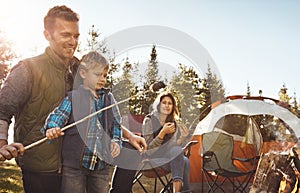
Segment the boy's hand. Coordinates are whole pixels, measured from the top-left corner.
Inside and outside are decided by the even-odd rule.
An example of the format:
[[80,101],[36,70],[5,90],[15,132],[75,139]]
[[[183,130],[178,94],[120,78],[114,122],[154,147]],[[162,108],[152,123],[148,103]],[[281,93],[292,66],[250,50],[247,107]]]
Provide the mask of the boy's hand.
[[49,128],[51,129],[47,129],[46,132],[46,137],[49,139],[54,139],[64,135],[64,131],[63,133],[60,128]]
[[144,138],[136,135],[135,134],[131,134],[133,135],[129,138],[128,139],[130,144],[134,147],[141,153],[145,152],[147,150],[147,146],[146,142]]
[[119,144],[115,142],[111,142],[111,155],[114,159],[116,157],[120,154],[120,148]]

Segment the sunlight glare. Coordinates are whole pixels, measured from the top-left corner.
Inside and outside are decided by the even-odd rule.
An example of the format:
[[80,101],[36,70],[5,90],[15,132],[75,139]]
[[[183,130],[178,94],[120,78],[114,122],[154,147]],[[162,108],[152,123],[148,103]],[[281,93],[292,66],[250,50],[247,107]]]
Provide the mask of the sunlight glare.
[[43,18],[46,11],[47,13],[47,7],[46,10],[41,5],[43,4],[36,2],[33,7],[31,2],[23,1],[11,0],[13,1],[6,1],[1,3],[0,14],[0,28],[4,33],[8,41],[12,43],[12,49],[16,52],[18,57],[27,57],[32,56],[43,51],[47,43],[43,36]]

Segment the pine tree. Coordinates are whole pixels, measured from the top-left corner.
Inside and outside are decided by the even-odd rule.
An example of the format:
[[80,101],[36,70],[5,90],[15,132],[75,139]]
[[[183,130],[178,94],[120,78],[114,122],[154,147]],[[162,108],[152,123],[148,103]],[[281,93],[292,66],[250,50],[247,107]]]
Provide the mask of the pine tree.
[[225,96],[225,89],[224,89],[222,81],[217,78],[216,74],[212,73],[209,63],[208,65],[208,71],[206,74],[206,88],[208,89],[210,97],[208,98],[210,101],[210,103],[213,103],[224,98]]
[[251,91],[250,86],[248,81],[247,83],[247,89],[246,96],[249,97],[251,96]]
[[[158,74],[158,66],[156,49],[155,45],[153,45],[152,50],[150,57],[151,57],[147,67],[145,78],[146,81],[143,86],[143,90],[149,90],[150,86],[159,80],[160,78]],[[152,105],[157,95],[158,94],[151,92],[149,92],[139,99],[140,101],[142,114],[149,114],[152,110]]]
[[115,63],[115,53],[108,50],[106,43],[104,40],[100,40],[100,36],[101,34],[97,28],[96,30],[94,25],[92,25],[88,32],[87,45],[82,49],[81,50],[82,45],[81,43],[79,44],[77,52],[82,53],[82,52],[86,53],[90,51],[96,51],[104,55],[108,60],[110,65],[107,78],[107,87],[112,88],[116,82],[117,81],[115,77],[114,76],[115,72],[116,74],[120,68],[120,64],[119,63]]
[[296,99],[296,93],[294,93],[294,95],[292,105],[291,110],[296,116],[300,118],[300,111],[299,106]]
[[289,104],[290,99],[291,99],[287,93],[287,89],[288,90],[285,84],[283,84],[283,86],[280,90],[278,94],[279,96],[279,100],[282,102]]
[[179,64],[178,68],[179,70],[179,74],[174,74],[170,82],[171,87],[171,91],[178,99],[178,105],[181,116],[182,122],[183,122],[188,126],[190,126],[193,122],[198,117],[199,113],[200,104],[198,100],[198,95],[200,87],[199,88],[200,83],[200,79],[198,75],[192,67],[188,67],[182,64]]
[[93,51],[97,51],[104,54],[110,53],[110,52],[107,48],[107,46],[104,40],[99,40],[101,34],[97,28],[96,30],[94,25],[92,25],[88,32],[88,36],[86,44],[83,49],[81,49],[82,45],[81,42],[79,45],[77,51],[81,53],[84,52]]
[[[121,101],[137,94],[137,90],[138,90],[133,81],[132,70],[133,72],[133,66],[129,61],[127,57],[126,60],[122,69],[122,74],[120,78],[118,78],[116,85],[115,84],[112,90],[112,91],[117,101]],[[134,98],[118,105],[121,113],[123,115],[127,114],[132,113],[136,114],[135,109],[136,108],[134,104],[135,100],[135,98]]]
[[217,78],[216,74],[213,74],[211,70],[209,63],[208,66],[208,70],[205,77],[201,80],[201,85],[199,91],[198,101],[199,101],[201,107],[200,109],[201,117],[200,115],[200,120],[204,118],[210,111],[211,107],[211,103],[212,104],[217,101],[222,100],[225,98],[225,89],[224,89],[222,81]]
[[285,108],[286,108],[291,111],[290,100],[291,99],[288,94],[287,91],[288,90],[285,84],[283,84],[283,86],[280,90],[278,94],[279,96],[280,105]]

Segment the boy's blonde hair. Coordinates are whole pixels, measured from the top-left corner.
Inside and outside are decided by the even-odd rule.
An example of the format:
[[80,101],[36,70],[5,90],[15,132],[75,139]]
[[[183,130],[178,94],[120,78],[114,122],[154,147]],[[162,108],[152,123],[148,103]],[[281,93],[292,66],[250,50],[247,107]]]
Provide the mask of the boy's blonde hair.
[[80,63],[79,70],[83,69],[84,70],[90,70],[101,67],[105,69],[107,68],[107,69],[109,68],[109,64],[106,58],[99,53],[95,51],[90,51],[90,52],[84,55],[80,61]]

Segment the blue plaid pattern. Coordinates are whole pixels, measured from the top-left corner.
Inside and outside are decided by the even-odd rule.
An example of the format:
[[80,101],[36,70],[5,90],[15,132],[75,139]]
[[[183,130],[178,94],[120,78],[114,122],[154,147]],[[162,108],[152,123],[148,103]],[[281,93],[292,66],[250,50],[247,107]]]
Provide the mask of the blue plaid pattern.
[[[96,170],[103,169],[105,165],[103,161],[103,156],[102,158],[103,153],[103,149],[101,141],[102,137],[104,133],[102,119],[102,111],[96,115],[90,118],[89,121],[88,133],[86,137],[86,146],[84,150],[84,154],[82,160],[82,166],[87,169],[92,170]],[[67,95],[61,103],[48,117],[45,126],[40,130],[45,134],[46,130],[50,128],[58,127],[59,128],[63,128],[67,124],[71,114],[72,106],[70,98]],[[112,133],[113,139],[111,140],[117,142],[121,146],[121,141],[122,131],[120,125],[121,116],[118,107],[114,106],[112,109],[114,116]],[[98,98],[94,97],[92,99],[91,112],[95,112],[103,108],[104,98],[104,90],[101,89],[97,92]],[[112,96],[112,104],[117,103]]]

